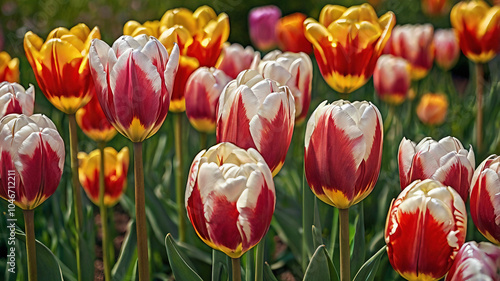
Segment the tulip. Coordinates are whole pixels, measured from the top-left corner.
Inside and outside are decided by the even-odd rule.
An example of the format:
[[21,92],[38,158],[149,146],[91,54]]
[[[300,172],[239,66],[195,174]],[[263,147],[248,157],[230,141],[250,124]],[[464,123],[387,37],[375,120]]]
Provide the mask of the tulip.
[[148,36],[152,36],[156,38],[159,38],[161,34],[161,29],[160,21],[157,20],[153,21],[147,21],[143,23],[145,24],[140,24],[139,22],[132,20],[130,20],[124,25],[123,30],[123,34],[125,35],[129,35],[133,37],[143,34]]
[[42,91],[49,101],[58,109],[67,114],[73,114],[80,108],[90,101],[92,95],[91,90],[93,86],[91,75],[89,70],[88,53],[92,39],[101,37],[99,30],[96,26],[92,31],[84,24],[79,24],[69,30],[65,28],[61,27],[55,29],[50,32],[45,42],[35,34],[30,31],[25,34],[24,41],[24,48],[29,62],[34,72],[37,81]]
[[12,113],[23,114],[28,116],[33,114],[34,102],[35,97],[34,88],[32,84],[26,91],[23,86],[22,86],[17,83],[11,83],[7,81],[0,83],[0,119],[5,116]]
[[491,155],[481,163],[474,173],[471,184],[470,199],[470,210],[472,219],[480,232],[491,242],[500,245],[500,219],[498,210],[499,206],[498,202],[500,191],[500,157],[496,155]]
[[217,142],[230,142],[244,149],[255,148],[265,159],[274,176],[278,173],[284,163],[293,132],[295,116],[295,102],[290,89],[286,86],[278,86],[277,82],[269,79],[264,79],[256,70],[247,70],[239,74],[237,78],[228,83],[221,95],[219,101],[216,132]]
[[9,82],[19,82],[19,59],[17,58],[11,58],[11,57],[7,52],[3,51],[1,52],[0,53],[0,82],[6,81]]
[[450,7],[448,1],[449,0],[421,0],[421,3],[422,11],[426,14],[430,16],[440,16],[444,15],[448,13]]
[[[49,198],[55,191],[61,178],[63,170],[65,155],[64,143],[53,122],[46,115],[36,114],[30,116],[15,114],[10,114],[1,119],[0,124],[0,167],[0,196],[6,200],[13,199],[15,204],[23,210],[32,210]],[[11,170],[15,173],[14,188],[12,188],[12,181],[7,180],[12,177]]]
[[249,28],[250,38],[254,46],[263,51],[267,51],[277,46],[276,30],[275,29],[277,24],[281,17],[281,10],[277,6],[271,5],[254,8],[249,12],[248,20]]
[[381,162],[383,138],[383,125],[380,113],[376,107],[370,102],[351,102],[341,100],[329,104],[325,101],[318,106],[311,116],[307,124],[305,139],[305,175],[311,189],[316,196],[326,203],[340,209],[346,209],[362,200],[370,194],[378,178]]
[[120,133],[134,142],[141,142],[156,133],[163,123],[167,114],[179,57],[179,49],[174,47],[169,57],[166,48],[155,38],[142,35],[136,37],[124,36],[117,39],[111,47],[101,40],[93,40],[89,54],[92,74],[94,81],[99,102],[107,119]]
[[403,138],[400,144],[398,155],[399,173],[401,189],[403,190],[412,182],[416,180],[432,179],[440,182],[446,186],[450,186],[456,190],[465,202],[467,201],[472,177],[474,173],[475,165],[475,156],[471,146],[468,152],[458,139],[449,136],[442,139],[438,142],[429,137],[423,139],[417,144],[410,140]]
[[387,50],[389,50],[392,55],[404,58],[411,64],[411,75],[413,80],[419,80],[425,77],[433,65],[434,55],[434,46],[433,42],[434,34],[434,30],[432,24],[425,24],[421,25],[408,25],[396,26],[389,41]]
[[395,24],[395,13],[389,12],[378,18],[372,6],[366,3],[359,6],[353,6],[349,8],[335,5],[326,5],[320,13],[319,22],[310,18],[306,19],[304,23],[306,38],[313,44],[315,56],[321,73],[328,84],[335,90],[342,93],[349,93],[363,86],[372,75],[378,58],[381,54]]
[[258,67],[260,73],[266,78],[277,81],[280,85],[289,87],[294,97],[295,103],[295,123],[302,123],[305,119],[307,115],[311,99],[311,89],[313,70],[311,59],[306,53],[294,53],[288,52],[282,53],[277,50],[269,53],[263,58]]
[[117,132],[115,128],[108,122],[99,102],[97,96],[93,96],[91,100],[83,107],[77,111],[75,115],[77,123],[85,134],[90,138],[95,141],[99,143],[104,143],[109,141],[115,136]]
[[496,6],[490,7],[485,1],[471,1],[469,2],[460,2],[453,7],[450,16],[451,24],[458,35],[460,47],[465,56],[472,61],[478,63],[485,63],[489,61],[500,52],[500,6]]
[[384,101],[390,104],[397,105],[401,104],[406,98],[411,85],[410,64],[404,59],[390,55],[382,55],[378,60],[374,71],[373,78],[374,86],[379,97]]
[[434,35],[435,55],[435,61],[439,67],[446,71],[450,69],[455,66],[458,60],[460,54],[460,50],[457,37],[453,29],[441,29],[436,31]]
[[237,43],[232,44],[223,47],[221,54],[218,61],[216,65],[217,68],[225,72],[225,74],[234,79],[236,78],[241,71],[245,70],[250,69],[253,64],[257,64],[260,60],[260,53],[256,51],[250,46],[244,47]]
[[185,204],[189,218],[197,234],[206,244],[215,249],[223,252],[232,258],[238,258],[258,243],[264,236],[269,228],[276,201],[274,184],[271,172],[264,159],[257,151],[252,148],[245,150],[230,143],[220,143],[207,150],[201,151],[194,159],[190,169],[185,194]]
[[276,36],[278,43],[279,48],[284,52],[292,52],[296,53],[303,52],[309,55],[312,51],[312,46],[310,42],[306,38],[304,34],[304,26],[303,24],[306,18],[306,15],[299,13],[295,13],[281,18],[278,22],[276,26]]
[[389,261],[394,269],[404,278],[411,281],[424,280],[438,280],[446,274],[452,265],[454,259],[465,240],[467,221],[467,215],[464,202],[453,188],[445,186],[437,181],[428,179],[414,181],[403,190],[396,199],[392,201],[387,218],[385,230],[385,239]]
[[[105,147],[104,152],[105,166],[104,170],[105,178],[105,187],[104,202],[105,206],[110,207],[116,204],[125,190],[126,186],[126,180],[129,163],[129,151],[127,147],[122,148],[119,154],[113,147]],[[94,204],[99,205],[99,183],[100,161],[100,151],[97,149],[88,154],[81,152],[77,155],[80,162],[79,169],[79,179],[88,197]]]
[[433,126],[442,124],[446,118],[448,107],[448,101],[446,95],[439,93],[427,93],[422,96],[420,101],[416,109],[418,117],[422,123]]
[[214,132],[216,127],[216,109],[219,98],[224,88],[232,79],[222,71],[214,68],[202,67],[194,72],[188,79],[186,87],[186,114],[192,126],[199,131],[205,133]]
[[472,241],[464,244],[460,249],[451,268],[446,276],[446,281],[484,280],[489,281],[500,280],[500,273],[498,269],[500,264],[500,248],[487,242],[483,242],[477,243]]

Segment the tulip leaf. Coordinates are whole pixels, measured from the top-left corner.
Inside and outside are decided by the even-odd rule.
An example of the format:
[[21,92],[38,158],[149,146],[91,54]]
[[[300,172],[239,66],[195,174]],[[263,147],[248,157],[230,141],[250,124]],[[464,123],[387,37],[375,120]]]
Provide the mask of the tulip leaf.
[[312,230],[313,244],[315,248],[319,247],[319,246],[324,244],[322,240],[321,230],[319,229],[314,225],[312,226]]
[[263,277],[263,281],[278,281],[274,275],[268,263],[266,261],[264,268]]
[[172,269],[175,279],[179,281],[203,281],[202,279],[188,263],[187,261],[187,257],[183,257],[179,251],[179,249],[172,237],[170,233],[165,237],[165,243],[169,260],[170,265]]
[[211,280],[214,281],[219,281],[228,280],[228,279],[232,272],[231,263],[231,261],[229,257],[225,254],[220,251],[216,250],[212,250],[212,276]]
[[136,225],[135,220],[131,220],[127,227],[128,229],[122,245],[119,257],[111,272],[113,280],[117,281],[122,280],[136,280],[136,274],[134,273],[134,269],[136,265],[137,258],[136,245]]
[[[43,244],[39,241],[35,240],[37,271],[38,280],[49,280],[53,281],[64,280],[63,278],[62,271],[57,259],[53,253]],[[20,252],[15,254],[18,258],[16,268],[20,265],[23,266],[27,265],[26,242],[26,237],[24,233],[16,232],[16,245],[17,243],[16,251]],[[27,276],[27,269],[24,274]]]
[[302,251],[302,242],[298,242],[302,240],[302,236],[299,230],[302,227],[300,223],[296,218],[300,217],[299,207],[295,208],[287,208],[285,209],[277,205],[275,211],[271,224],[276,231],[280,238],[289,246],[295,257],[300,258]]
[[364,217],[364,213],[363,202],[360,202],[358,205],[351,209],[358,213],[357,214],[355,222],[355,232],[352,245],[351,252],[351,277],[360,269],[364,262],[365,258],[365,236]]
[[386,251],[386,247],[385,244],[382,248],[369,259],[367,260],[357,273],[353,280],[354,281],[372,281],[374,278],[376,273],[382,256]]
[[155,195],[152,188],[145,188],[145,194],[147,199],[146,210],[147,217],[152,230],[156,237],[159,241],[163,241],[164,237],[169,233],[175,236],[177,235],[177,227],[175,223],[171,219],[161,201]]
[[322,245],[317,248],[310,261],[305,273],[303,281],[309,281],[324,280],[337,281],[339,280],[337,271],[332,262],[327,252],[325,245]]

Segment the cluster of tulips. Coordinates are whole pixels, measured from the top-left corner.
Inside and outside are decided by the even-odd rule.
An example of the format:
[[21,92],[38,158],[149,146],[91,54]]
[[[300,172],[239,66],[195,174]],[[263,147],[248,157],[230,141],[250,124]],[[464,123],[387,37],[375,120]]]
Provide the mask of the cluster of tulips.
[[[77,279],[82,280],[80,263],[82,222],[81,185],[92,202],[99,206],[102,222],[103,244],[107,242],[107,210],[117,203],[125,189],[130,158],[128,146],[118,151],[106,145],[118,132],[133,143],[138,272],[139,281],[150,280],[142,144],[160,130],[169,112],[174,115],[176,194],[180,242],[186,241],[185,213],[199,238],[209,246],[233,259],[233,280],[241,280],[239,258],[253,247],[264,247],[262,239],[269,229],[277,201],[274,178],[283,167],[296,125],[307,120],[304,141],[304,173],[311,191],[322,201],[338,209],[340,218],[340,279],[350,281],[349,209],[367,197],[375,187],[380,172],[384,138],[384,123],[378,108],[372,102],[339,100],[329,103],[325,100],[308,116],[312,89],[313,64],[308,53],[313,51],[322,76],[331,88],[345,96],[363,86],[373,76],[374,86],[381,99],[392,105],[401,104],[410,93],[411,81],[425,77],[435,62],[447,71],[457,62],[460,50],[477,65],[479,78],[482,63],[489,62],[500,50],[500,6],[489,7],[483,0],[458,3],[451,11],[452,30],[434,31],[432,25],[396,26],[396,17],[391,11],[379,17],[370,4],[348,7],[326,4],[317,20],[299,13],[281,17],[281,12],[274,6],[254,9],[249,15],[250,37],[259,50],[270,50],[278,46],[284,51],[273,50],[263,56],[252,48],[226,42],[229,36],[229,20],[225,12],[217,15],[211,7],[203,6],[193,11],[183,8],[168,10],[160,20],[143,22],[129,21],[123,26],[123,34],[111,46],[101,40],[99,28],[79,24],[70,29],[56,28],[44,39],[29,31],[24,38],[24,48],[40,89],[47,99],[68,117],[72,184],[74,201]],[[446,137],[438,141],[426,137],[417,144],[405,138],[400,143],[398,157],[401,192],[389,208],[384,235],[389,262],[401,276],[409,280],[437,280],[446,275],[446,280],[499,280],[500,248],[488,242],[465,242],[467,227],[466,201],[470,201],[469,211],[478,230],[492,243],[500,245],[500,156],[490,155],[476,168],[472,146],[467,150],[455,137]],[[53,122],[45,115],[34,113],[35,91],[33,84],[27,90],[19,84],[19,62],[5,53],[0,54],[0,98],[0,197],[9,200],[8,171],[15,171],[15,204],[25,212],[29,281],[37,280],[33,211],[56,191],[63,173],[65,144]],[[183,138],[183,111],[193,127],[200,132],[201,151],[194,158],[186,177],[182,170]],[[442,97],[424,97],[417,110],[422,122],[430,124],[442,123],[444,116],[434,113],[435,99],[446,105]],[[77,124],[86,135],[96,142],[98,149],[89,153],[78,151]],[[477,147],[481,149],[482,89],[478,88]],[[103,247],[105,280],[111,280],[111,266],[107,247]],[[262,260],[256,257],[255,280],[262,281]],[[215,133],[217,145],[206,147],[206,134]]]

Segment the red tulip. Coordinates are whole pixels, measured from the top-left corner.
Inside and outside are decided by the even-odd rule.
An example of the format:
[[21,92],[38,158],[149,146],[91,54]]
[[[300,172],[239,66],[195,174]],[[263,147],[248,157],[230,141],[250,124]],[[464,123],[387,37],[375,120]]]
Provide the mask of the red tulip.
[[46,115],[36,114],[31,116],[11,114],[1,119],[0,126],[0,196],[6,200],[13,199],[15,204],[23,210],[32,210],[41,204],[53,194],[58,186],[62,175],[65,156],[64,143],[53,122]]
[[215,131],[216,125],[216,108],[221,93],[224,88],[232,79],[222,71],[214,68],[201,67],[194,72],[189,78],[186,85],[185,97],[186,107],[186,114],[192,126],[200,132],[211,132]]
[[398,105],[402,103],[406,98],[411,85],[410,65],[406,60],[401,58],[390,55],[382,55],[378,60],[374,71],[373,78],[374,86],[379,97],[384,101],[390,104]]
[[383,138],[383,125],[380,113],[374,105],[366,101],[352,103],[341,100],[329,104],[325,102],[321,103],[312,114],[307,124],[305,139],[305,174],[310,187],[317,197],[328,204],[341,209],[345,209],[361,201],[371,193],[378,178],[381,162]]
[[422,25],[408,25],[396,26],[393,30],[391,38],[390,38],[385,51],[395,56],[401,57],[405,59],[410,63],[412,79],[419,80],[425,77],[433,65],[434,55],[434,46],[433,42],[434,30],[432,24],[426,24]]
[[259,72],[265,77],[276,81],[281,85],[285,85],[289,87],[295,99],[295,122],[300,123],[304,121],[307,115],[311,99],[311,89],[313,70],[311,59],[306,53],[294,53],[288,52],[282,53],[277,50],[269,53],[263,58],[259,65]]
[[464,244],[460,249],[450,270],[446,276],[446,281],[455,281],[478,280],[491,281],[500,280],[500,273],[499,269],[500,265],[500,248],[487,242],[476,243],[472,241]]
[[273,48],[277,45],[277,40],[275,30],[276,25],[281,17],[281,11],[278,7],[273,5],[264,6],[251,9],[248,18],[249,30],[250,38],[255,47],[259,49],[264,51],[269,50]]
[[303,52],[309,55],[312,51],[312,47],[311,43],[307,40],[304,34],[304,28],[303,24],[306,18],[306,15],[301,13],[293,13],[293,14],[282,17],[278,22],[276,26],[276,37],[278,41],[278,45],[283,52],[292,52],[296,53]]
[[93,40],[89,53],[91,70],[95,85],[98,99],[107,119],[120,133],[128,138],[133,142],[141,142],[156,133],[163,123],[168,112],[173,84],[177,69],[179,57],[179,49],[175,46],[169,57],[166,49],[156,38],[140,35],[136,37],[124,36],[117,39],[111,48],[104,42],[100,40]]
[[186,190],[185,201],[188,216],[199,237],[209,246],[223,252],[232,258],[238,258],[244,253],[256,245],[264,236],[269,228],[276,201],[274,184],[271,172],[264,159],[257,151],[251,148],[247,150],[242,149],[230,143],[221,143],[200,152],[194,159],[190,169]]
[[457,37],[453,29],[440,29],[435,32],[434,36],[435,54],[435,60],[438,66],[445,70],[449,70],[457,63],[460,53],[460,49]]
[[221,54],[218,61],[216,65],[217,68],[225,72],[225,74],[234,79],[236,78],[241,71],[245,70],[250,69],[253,64],[258,64],[260,57],[260,53],[256,51],[250,46],[244,48],[240,44],[235,43],[223,47]]
[[92,90],[94,94],[91,100],[83,107],[77,111],[75,115],[77,123],[85,134],[90,138],[97,142],[108,142],[115,136],[117,132],[115,128],[108,122],[99,102],[94,90]]
[[5,116],[12,113],[23,114],[28,115],[28,116],[33,114],[34,103],[35,97],[34,88],[32,84],[26,91],[23,86],[22,86],[17,83],[10,83],[5,81],[5,82],[0,83],[0,119]]
[[491,242],[500,245],[500,161],[500,156],[495,155],[491,155],[481,163],[474,173],[474,175],[471,183],[470,200],[470,210],[472,219],[480,232]]
[[443,185],[437,181],[428,179],[423,181],[419,180],[415,181],[406,187],[396,199],[392,201],[388,214],[385,231],[385,238],[389,260],[392,266],[401,276],[410,281],[425,280],[438,280],[446,274],[452,265],[454,259],[465,240],[467,220],[467,215],[464,202],[454,189]]
[[219,100],[216,135],[218,142],[230,142],[244,149],[255,148],[263,156],[274,175],[278,173],[284,163],[293,132],[295,116],[295,105],[293,96],[288,86],[280,86],[273,80],[265,79],[254,69],[241,72],[237,79],[230,82],[223,91]]
[[459,193],[465,203],[467,200],[471,181],[475,166],[474,152],[471,146],[468,152],[462,145],[458,139],[449,136],[442,139],[438,142],[428,137],[423,139],[417,144],[405,138],[401,142],[399,148],[398,159],[401,189],[404,190],[409,184],[415,180],[433,179],[439,181],[446,186],[451,186]]

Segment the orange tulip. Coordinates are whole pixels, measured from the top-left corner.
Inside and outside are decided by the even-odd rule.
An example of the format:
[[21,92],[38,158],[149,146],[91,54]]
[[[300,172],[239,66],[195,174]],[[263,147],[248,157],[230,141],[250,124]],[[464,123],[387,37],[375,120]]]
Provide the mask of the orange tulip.
[[58,109],[67,114],[72,114],[89,102],[92,96],[91,89],[94,87],[89,69],[88,54],[89,49],[92,39],[100,37],[99,29],[96,27],[91,31],[86,25],[81,23],[75,26],[69,30],[62,27],[57,28],[51,31],[45,42],[38,36],[30,31],[25,34],[24,41],[24,48],[29,62],[32,67],[38,83],[42,91],[49,101]]
[[19,82],[19,59],[17,58],[11,58],[11,57],[7,52],[3,51],[1,52],[0,53],[0,82],[6,81],[11,82]]
[[451,23],[458,35],[461,50],[467,58],[477,63],[486,63],[496,56],[500,51],[500,6],[496,6],[490,7],[485,1],[472,1],[468,2],[460,2],[453,7],[450,15]]
[[353,6],[349,8],[335,5],[325,5],[320,14],[319,21],[309,18],[304,21],[306,38],[313,44],[315,56],[322,74],[327,83],[335,90],[342,93],[349,93],[363,86],[372,75],[377,61],[383,50],[386,43],[390,36],[396,20],[394,13],[389,12],[378,18],[372,6],[366,3],[359,6]]
[[[126,181],[129,163],[129,151],[127,147],[122,148],[119,154],[113,147],[106,147],[104,150],[105,173],[105,185],[104,204],[109,207],[117,203],[126,188]],[[97,149],[88,154],[82,152],[78,153],[79,165],[79,179],[88,197],[94,204],[99,205],[99,183],[100,161],[100,151]]]
[[[109,123],[103,111],[96,95],[94,94],[90,102],[76,112],[75,116],[78,124],[82,130],[88,137],[97,142],[108,142],[115,136],[117,132],[115,128]],[[94,88],[92,91],[95,92]]]
[[448,101],[445,95],[441,93],[428,93],[423,95],[417,107],[417,116],[424,124],[429,125],[438,125],[442,124],[445,120],[447,113],[448,105]]
[[448,1],[449,0],[421,0],[421,3],[422,11],[426,14],[430,16],[440,16],[444,15],[448,13],[450,7]]
[[306,38],[304,34],[304,28],[303,24],[306,18],[306,15],[299,13],[295,13],[281,18],[276,25],[276,37],[278,41],[279,48],[284,52],[293,52],[295,53],[302,52],[310,54],[312,50],[312,46],[310,42]]

